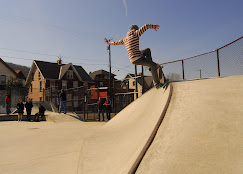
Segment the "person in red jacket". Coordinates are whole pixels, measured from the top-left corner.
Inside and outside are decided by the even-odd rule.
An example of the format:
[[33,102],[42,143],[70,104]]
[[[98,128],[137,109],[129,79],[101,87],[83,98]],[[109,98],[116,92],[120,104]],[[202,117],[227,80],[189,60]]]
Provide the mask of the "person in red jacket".
[[5,102],[6,114],[10,114],[10,105],[11,99],[8,94],[9,93],[6,93]]

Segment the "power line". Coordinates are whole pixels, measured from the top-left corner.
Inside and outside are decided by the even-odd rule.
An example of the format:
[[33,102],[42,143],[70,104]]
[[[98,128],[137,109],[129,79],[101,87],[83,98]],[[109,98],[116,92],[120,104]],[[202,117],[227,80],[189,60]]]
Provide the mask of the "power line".
[[13,21],[16,22],[20,23],[21,22],[25,22],[33,24],[38,26],[45,27],[47,29],[51,29],[60,30],[66,32],[68,32],[74,35],[85,36],[90,36],[95,38],[99,37],[97,38],[102,38],[103,40],[104,36],[100,36],[102,35],[86,32],[84,33],[78,32],[72,29],[67,28],[52,24],[45,24],[41,23],[38,21],[26,18],[11,14],[11,15],[7,13],[0,12],[0,15],[3,16],[7,17]]
[[[0,49],[12,51],[21,52],[30,54],[43,55],[44,56],[57,57],[57,55],[55,55],[44,53],[40,53],[29,51],[20,50],[5,48],[0,48]],[[105,62],[107,61],[99,60],[89,59],[77,58],[73,58],[69,56],[67,57],[68,56],[63,56],[64,58],[75,59],[81,60],[94,61],[100,61]]]

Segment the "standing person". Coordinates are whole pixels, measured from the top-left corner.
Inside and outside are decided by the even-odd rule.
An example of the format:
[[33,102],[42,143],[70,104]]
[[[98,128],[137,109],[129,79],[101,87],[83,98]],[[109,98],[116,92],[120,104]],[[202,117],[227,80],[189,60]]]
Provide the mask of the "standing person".
[[25,106],[27,114],[27,120],[30,121],[31,121],[31,111],[33,106],[32,102],[30,98],[28,98],[26,104],[25,102]]
[[60,95],[59,96],[59,103],[60,101],[59,109],[59,113],[61,113],[62,109],[63,106],[64,110],[64,114],[66,114],[66,94],[62,88]]
[[110,116],[111,110],[111,102],[108,96],[106,98],[106,102],[104,104],[106,111],[106,115],[108,120],[112,119],[111,118]]
[[103,119],[104,122],[104,107],[101,99],[99,96],[99,99],[97,103],[98,113],[98,121],[100,121],[100,113],[102,113]]
[[22,121],[22,119],[24,111],[24,104],[22,103],[22,99],[19,99],[19,101],[17,105],[18,121]]
[[4,94],[6,95],[5,100],[5,104],[6,114],[9,115],[10,113],[10,106],[11,98],[10,98],[8,93]]
[[139,29],[137,25],[132,25],[128,28],[131,30],[127,32],[127,36],[120,40],[112,42],[109,42],[105,37],[105,42],[110,45],[125,45],[127,50],[130,61],[132,63],[136,65],[141,65],[150,67],[154,82],[155,86],[158,87],[162,86],[163,85],[160,81],[158,76],[157,69],[160,65],[152,61],[152,58],[150,49],[148,48],[141,51],[139,49],[139,39],[144,32],[148,29],[153,29],[157,31],[157,28],[158,30],[160,26],[156,24],[156,25],[149,24],[145,24]]

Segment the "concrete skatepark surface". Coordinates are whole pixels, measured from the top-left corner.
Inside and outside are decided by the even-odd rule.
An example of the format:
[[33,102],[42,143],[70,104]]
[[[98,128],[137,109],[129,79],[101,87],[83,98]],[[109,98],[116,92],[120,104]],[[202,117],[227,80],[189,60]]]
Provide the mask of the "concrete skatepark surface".
[[243,173],[243,84],[243,76],[233,76],[229,77],[217,78],[199,80],[187,81],[173,84],[173,95],[165,117],[159,129],[153,142],[144,157],[138,168],[136,173],[141,174],[154,174],[156,173],[165,174],[236,174]]
[[73,115],[60,114],[48,112],[48,122],[18,122],[14,121],[0,122],[0,174],[46,174],[109,173],[131,173],[138,162],[143,158],[135,173],[198,174],[219,174],[224,173],[237,174],[243,172],[243,107],[243,76],[232,76],[228,77],[184,81],[173,83],[173,94],[164,118],[152,143],[147,150],[149,142],[157,124],[162,117],[165,104],[169,97],[169,87],[166,91],[154,89],[149,91],[122,111],[109,122],[82,122]]
[[79,173],[86,174],[84,173],[95,174],[100,173],[104,174],[133,173],[146,150],[146,146],[148,146],[156,132],[155,128],[159,126],[166,110],[166,106],[168,106],[172,90],[171,85],[167,89],[161,88],[158,89],[154,88],[143,95],[123,110],[114,118],[91,136],[85,140],[82,148]]
[[38,122],[24,122],[26,121],[18,122],[16,121],[0,122],[0,173],[3,174],[75,174],[77,173],[80,155],[80,147],[82,144],[84,139],[97,129],[105,124],[105,122],[82,122],[72,117],[63,114],[47,113],[49,117],[54,117],[54,121]]

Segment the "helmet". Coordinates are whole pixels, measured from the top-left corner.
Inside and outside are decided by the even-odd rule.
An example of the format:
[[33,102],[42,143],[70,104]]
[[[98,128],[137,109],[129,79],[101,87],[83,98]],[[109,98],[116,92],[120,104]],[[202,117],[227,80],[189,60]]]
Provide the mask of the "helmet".
[[129,29],[130,30],[138,30],[139,29],[137,25],[134,24],[130,26]]

